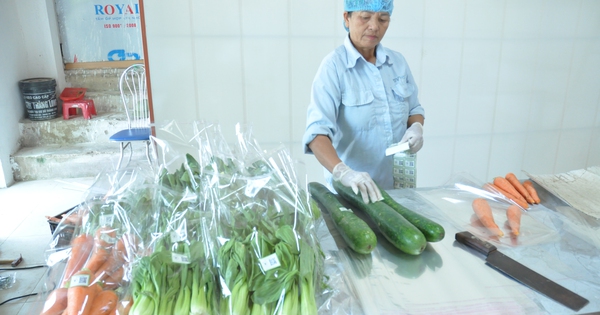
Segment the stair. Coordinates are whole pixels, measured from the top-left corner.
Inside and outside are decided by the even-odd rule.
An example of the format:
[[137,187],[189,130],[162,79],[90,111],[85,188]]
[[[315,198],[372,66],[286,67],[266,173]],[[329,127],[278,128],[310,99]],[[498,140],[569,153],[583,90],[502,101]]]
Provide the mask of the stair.
[[[109,171],[115,169],[119,155],[119,143],[109,141],[109,137],[117,131],[126,128],[126,118],[121,100],[118,84],[120,75],[124,69],[102,68],[104,69],[85,69],[65,70],[66,80],[71,87],[87,87],[86,98],[94,99],[97,115],[86,121],[79,110],[78,115],[66,120],[62,119],[62,103],[58,98],[61,91],[57,90],[57,101],[59,108],[58,118],[42,121],[32,121],[24,118],[19,124],[20,132],[20,149],[10,157],[15,181],[24,181],[40,179],[93,177],[104,171]],[[133,160],[145,159],[144,145],[140,143],[135,143]]]

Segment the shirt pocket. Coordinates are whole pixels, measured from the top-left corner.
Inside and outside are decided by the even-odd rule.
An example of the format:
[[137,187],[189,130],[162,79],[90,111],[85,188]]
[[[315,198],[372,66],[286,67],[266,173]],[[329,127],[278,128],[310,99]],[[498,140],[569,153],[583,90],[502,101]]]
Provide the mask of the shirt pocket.
[[372,118],[374,114],[373,102],[375,98],[371,90],[366,90],[356,91],[352,90],[342,94],[342,105],[340,111],[340,115],[339,124],[342,129],[361,130],[370,129]]
[[407,98],[413,94],[415,89],[415,86],[407,81],[407,77],[402,75],[396,83],[392,88],[393,93],[394,92],[395,96],[398,100],[398,101],[402,102]]

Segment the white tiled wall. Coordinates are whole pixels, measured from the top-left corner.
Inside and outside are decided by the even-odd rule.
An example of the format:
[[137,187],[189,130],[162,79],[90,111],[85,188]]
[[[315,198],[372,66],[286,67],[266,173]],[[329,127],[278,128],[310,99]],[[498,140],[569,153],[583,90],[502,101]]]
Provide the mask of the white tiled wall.
[[[556,173],[600,164],[600,0],[396,0],[391,25],[382,43],[404,54],[419,85],[421,102],[426,110],[425,145],[418,155],[418,187],[441,185],[454,173],[467,172],[482,181],[511,172],[524,179],[524,171],[536,174]],[[301,141],[312,79],[323,57],[342,42],[346,33],[342,26],[343,0],[229,0],[223,1],[189,0],[162,1],[146,0],[144,4],[154,109],[156,122],[203,120],[219,122],[227,139],[233,140],[235,122],[253,124],[255,135],[265,149],[283,143],[306,168],[309,181],[322,181],[322,170],[314,158],[303,154]]]

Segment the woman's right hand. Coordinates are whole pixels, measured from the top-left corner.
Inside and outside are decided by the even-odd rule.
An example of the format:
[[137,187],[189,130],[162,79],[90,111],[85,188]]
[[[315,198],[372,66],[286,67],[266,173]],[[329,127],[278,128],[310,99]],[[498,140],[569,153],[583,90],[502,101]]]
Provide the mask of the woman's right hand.
[[353,170],[342,162],[339,162],[334,168],[332,174],[334,180],[339,180],[344,186],[351,187],[354,193],[356,194],[360,191],[364,202],[366,203],[379,201],[383,199],[383,198],[379,189],[368,173],[364,172],[358,172]]

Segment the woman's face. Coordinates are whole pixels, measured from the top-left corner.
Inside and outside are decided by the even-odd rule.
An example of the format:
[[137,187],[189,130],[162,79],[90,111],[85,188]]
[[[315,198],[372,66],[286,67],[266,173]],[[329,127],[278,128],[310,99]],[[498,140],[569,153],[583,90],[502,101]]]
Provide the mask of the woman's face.
[[390,19],[389,13],[384,12],[360,11],[356,11],[352,13],[344,12],[344,20],[349,30],[350,38],[354,46],[360,51],[373,50],[382,39],[389,25]]

